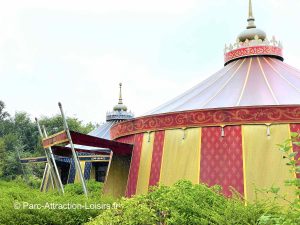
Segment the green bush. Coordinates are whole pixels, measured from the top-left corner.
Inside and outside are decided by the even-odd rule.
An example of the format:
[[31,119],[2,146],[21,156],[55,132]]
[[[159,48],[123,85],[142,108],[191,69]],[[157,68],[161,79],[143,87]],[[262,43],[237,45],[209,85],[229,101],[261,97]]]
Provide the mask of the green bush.
[[[64,197],[56,192],[42,193],[37,189],[33,189],[20,180],[8,182],[4,181],[0,181],[0,224],[49,224],[82,224],[86,222],[100,214],[114,202],[114,199],[102,196],[101,193],[102,184],[95,182],[88,182],[87,185],[89,192],[89,197],[87,198],[79,192],[80,184],[72,184],[66,185]],[[34,205],[27,205],[27,203],[31,204],[35,204],[35,206],[44,206],[44,208],[34,209]],[[69,209],[60,209],[63,207],[69,207]],[[86,207],[83,209],[78,209],[78,207]],[[20,207],[20,209],[16,209],[15,207]]]
[[123,198],[120,203],[122,207],[107,210],[93,221],[89,222],[88,225],[109,224],[141,224],[145,225],[150,224],[208,224],[257,224],[262,215],[267,212],[270,216],[279,214],[279,210],[273,205],[265,203],[249,204],[245,206],[243,201],[236,197],[229,199],[223,196],[220,192],[220,187],[214,187],[210,188],[204,185],[194,185],[188,181],[181,181],[170,187],[163,186],[156,188],[149,193],[145,195],[136,196],[129,199]]

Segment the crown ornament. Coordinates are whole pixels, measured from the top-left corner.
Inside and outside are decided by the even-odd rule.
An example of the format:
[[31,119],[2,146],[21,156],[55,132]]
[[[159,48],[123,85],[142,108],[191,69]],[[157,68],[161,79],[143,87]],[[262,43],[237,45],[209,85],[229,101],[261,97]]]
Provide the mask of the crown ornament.
[[252,1],[249,0],[249,13],[247,21],[248,25],[244,31],[240,33],[235,43],[227,45],[225,45],[224,54],[224,59],[225,65],[235,60],[242,58],[253,56],[269,56],[277,58],[283,61],[282,48],[283,50],[282,43],[276,39],[274,35],[271,40],[268,39],[265,32],[257,28],[255,24],[255,19],[253,15],[252,5]]

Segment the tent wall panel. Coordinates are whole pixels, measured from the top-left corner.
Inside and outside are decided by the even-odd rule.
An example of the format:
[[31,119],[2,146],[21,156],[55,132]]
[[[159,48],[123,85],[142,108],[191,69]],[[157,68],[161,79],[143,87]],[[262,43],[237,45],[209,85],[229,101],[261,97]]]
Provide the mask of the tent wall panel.
[[[75,174],[75,178],[74,183],[80,183],[81,182],[80,179],[79,173],[76,167],[75,170],[76,171]],[[87,162],[81,161],[80,162],[81,169],[84,173],[85,169],[85,163]]]
[[85,162],[85,166],[83,172],[84,170],[84,178],[87,180],[89,180],[91,177],[92,163],[90,162]]
[[202,128],[193,128],[184,130],[182,129],[171,130],[167,130],[165,134],[164,150],[163,153],[161,169],[160,178],[160,183],[163,185],[171,185],[181,179],[186,179],[191,181],[194,183],[199,183],[200,163],[201,130]]
[[74,183],[76,171],[75,164],[73,160],[71,160],[70,166],[68,179],[68,183]]
[[130,167],[129,172],[128,180],[127,183],[126,196],[129,197],[130,197],[136,193],[136,190],[138,175],[140,163],[141,152],[143,140],[143,133],[141,134],[136,134],[134,138],[134,146],[132,154]]
[[159,181],[161,169],[162,156],[164,143],[165,131],[157,131],[156,133],[155,131],[155,136],[154,140],[152,157],[151,168],[150,176],[149,181],[149,186],[156,186]]
[[143,142],[141,151],[140,164],[138,174],[137,186],[136,190],[136,194],[144,194],[148,192],[148,188],[150,175],[152,156],[154,139],[154,132],[150,133],[145,133],[143,138]]
[[116,197],[121,197],[125,195],[127,180],[129,172],[130,163],[131,157],[129,156],[123,156],[113,155],[112,159],[108,174],[107,179],[104,185],[104,194],[109,195]]
[[277,145],[282,143],[286,140],[290,138],[290,128],[288,124],[283,124],[279,125],[274,125],[270,126],[270,136],[267,136],[267,131],[268,127],[265,125],[246,125],[242,126],[243,147],[244,167],[244,176],[245,184],[244,182],[245,199],[251,202],[257,199],[268,198],[268,195],[260,193],[257,188],[261,189],[266,188],[268,189],[274,186],[281,188],[281,193],[285,194],[287,199],[292,199],[293,197],[294,190],[290,187],[285,186],[284,181],[293,178],[293,176],[289,171],[286,159],[283,158],[283,153],[280,152]]
[[231,187],[243,195],[244,194],[243,171],[242,142],[241,126],[228,126],[224,128],[224,137],[222,137],[221,132],[221,127],[210,127],[202,128],[201,155],[200,172],[200,182],[208,184],[209,186],[218,185],[222,185],[223,193],[227,196],[232,196]]

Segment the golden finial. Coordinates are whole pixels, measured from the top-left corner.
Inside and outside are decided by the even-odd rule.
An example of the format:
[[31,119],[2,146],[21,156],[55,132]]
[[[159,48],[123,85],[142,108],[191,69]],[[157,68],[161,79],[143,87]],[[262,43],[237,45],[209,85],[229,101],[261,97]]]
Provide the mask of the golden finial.
[[122,83],[119,83],[119,89],[120,87],[119,96],[119,100],[118,104],[123,104],[122,99]]
[[120,88],[119,95],[119,100],[118,104],[114,107],[114,111],[127,111],[127,108],[124,104],[123,106],[122,95],[122,83],[119,83],[119,90]]
[[253,18],[253,13],[252,6],[252,2],[253,1],[249,0],[249,14],[248,19],[251,18]]
[[253,0],[249,0],[249,7],[248,16],[248,20],[247,18],[248,24],[247,29],[254,28],[256,28],[256,25],[254,23],[255,20],[253,16],[252,1]]

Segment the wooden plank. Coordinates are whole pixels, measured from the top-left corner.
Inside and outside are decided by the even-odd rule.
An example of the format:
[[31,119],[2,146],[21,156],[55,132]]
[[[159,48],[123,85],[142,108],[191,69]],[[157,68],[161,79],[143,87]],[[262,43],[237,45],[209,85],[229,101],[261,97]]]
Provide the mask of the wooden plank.
[[45,163],[47,162],[47,158],[45,157],[33,157],[31,158],[21,158],[20,161],[22,164],[33,163]]
[[44,148],[46,148],[56,145],[66,143],[70,142],[69,141],[67,135],[65,131],[61,131],[61,132],[55,134],[43,139],[42,142]]

